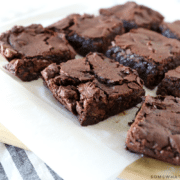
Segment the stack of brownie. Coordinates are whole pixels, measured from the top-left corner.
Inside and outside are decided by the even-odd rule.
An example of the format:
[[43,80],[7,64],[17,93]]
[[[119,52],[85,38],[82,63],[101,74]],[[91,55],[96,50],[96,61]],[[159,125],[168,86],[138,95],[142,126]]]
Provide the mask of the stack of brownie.
[[[79,117],[79,121],[82,126],[93,125],[125,110],[135,106],[143,100],[142,106],[136,115],[135,120],[128,132],[126,143],[127,149],[134,152],[141,153],[151,157],[178,165],[180,165],[180,127],[179,129],[180,120],[179,116],[180,110],[180,81],[180,21],[176,21],[172,23],[163,22],[164,18],[160,13],[142,5],[139,5],[134,2],[128,2],[124,4],[105,9],[100,9],[98,16],[83,14],[72,14],[57,22],[45,27],[39,24],[33,24],[27,27],[19,26],[15,26],[10,30],[0,35],[0,52],[9,62],[4,68],[24,81],[29,81],[37,79],[41,77],[56,99],[70,111]],[[158,85],[157,94],[163,96],[152,97],[148,96],[144,98],[145,92],[143,85],[150,89],[154,89]],[[83,56],[83,58],[75,59],[76,54]]]

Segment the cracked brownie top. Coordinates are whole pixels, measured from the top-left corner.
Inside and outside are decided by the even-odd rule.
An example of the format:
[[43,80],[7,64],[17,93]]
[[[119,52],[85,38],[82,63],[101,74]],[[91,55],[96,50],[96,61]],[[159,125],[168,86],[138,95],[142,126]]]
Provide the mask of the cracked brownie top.
[[[136,71],[131,69],[131,68],[121,65],[117,62],[105,57],[104,55],[96,53],[90,53],[85,57],[87,58],[69,60],[68,62],[62,63],[58,66],[54,64],[50,65],[46,70],[42,72],[43,76],[43,77],[46,81],[50,80],[55,77],[56,77],[57,80],[59,76],[61,80],[65,78],[67,80],[67,84],[72,84],[76,85],[97,79],[101,83],[109,85],[109,86],[114,85],[119,85],[128,84],[133,82],[135,84],[135,90],[136,88],[137,87],[142,88],[143,83],[141,79],[139,77]],[[61,82],[59,82],[60,84],[65,85],[66,85],[65,81]],[[52,71],[51,71],[47,69],[52,69]]]
[[109,46],[116,35],[124,34],[124,30],[122,21],[117,19],[115,16],[108,17],[104,16],[97,16],[85,14],[83,15],[75,14],[71,14],[65,18],[47,27],[47,29],[49,29],[56,32],[62,32],[66,34],[66,37],[69,42],[80,55],[85,56],[90,52],[94,52],[105,53],[107,50],[108,46]]
[[70,36],[73,34],[76,34],[81,37],[88,38],[106,38],[112,34],[122,34],[122,32],[124,32],[122,21],[118,20],[116,17],[112,16],[111,17],[99,16],[90,15],[86,14],[82,15],[76,14],[72,14],[61,20],[47,27],[49,29],[54,30],[58,32],[64,32]]
[[176,97],[169,96],[163,97],[164,96],[155,97],[147,96],[142,106],[135,119],[135,121],[128,132],[126,143],[129,150],[137,152],[142,153],[151,157],[168,162],[173,164],[180,165],[180,145],[179,147],[180,141],[180,99]]
[[149,8],[145,6],[136,4],[135,2],[128,2],[122,5],[117,5],[113,7],[105,9],[100,9],[100,14],[107,16],[115,15],[118,18],[127,22],[131,22],[135,23],[136,27],[144,27],[149,29],[154,27],[152,26],[157,26],[162,22],[164,18],[160,13]]
[[130,31],[130,32],[120,36],[116,36],[114,43],[114,46],[118,46],[122,48],[123,49],[129,49],[129,51],[135,54],[139,55],[148,59],[152,59],[154,62],[159,63],[164,63],[164,59],[165,60],[169,58],[173,58],[179,55],[180,55],[180,43],[178,40],[172,39],[167,38],[155,32],[141,28],[137,28],[139,29],[134,29]]
[[69,45],[67,40],[66,39],[64,34],[60,33],[55,33],[42,27],[42,25],[38,24],[33,24],[31,25],[26,27],[20,26],[15,26],[10,30],[2,34],[1,33],[0,39],[1,53],[4,57],[10,61],[15,58],[26,58],[31,59],[29,58],[49,59],[53,59],[57,58],[57,60],[59,56],[63,56],[63,53],[70,54],[69,58],[74,58],[75,56],[75,52],[73,48]]
[[89,53],[85,58],[79,59],[73,59],[59,65],[52,64],[42,71],[42,75],[44,79],[46,84],[56,98],[58,100],[69,110],[75,114],[81,115],[80,116],[79,120],[83,126],[84,125],[94,124],[110,116],[118,113],[133,106],[141,101],[141,96],[144,95],[143,84],[136,71],[122,65],[108,58],[101,54],[97,53]]

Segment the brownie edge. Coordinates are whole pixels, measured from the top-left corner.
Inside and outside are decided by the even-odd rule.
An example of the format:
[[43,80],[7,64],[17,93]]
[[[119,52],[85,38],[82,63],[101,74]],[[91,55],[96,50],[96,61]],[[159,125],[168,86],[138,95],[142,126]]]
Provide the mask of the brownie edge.
[[139,75],[143,80],[146,87],[152,89],[160,83],[164,77],[164,75],[168,70],[173,69],[180,65],[180,43],[178,40],[172,39],[167,38],[158,33],[142,28],[137,28],[139,29],[134,29],[129,32],[119,36],[120,35],[116,36],[114,41],[112,42],[112,46],[110,46],[108,51],[106,52],[106,56],[113,59],[126,66],[128,66],[136,70],[139,74]]
[[75,14],[71,14],[65,18],[47,27],[47,28],[57,32],[64,32],[66,35],[66,37],[69,42],[80,55],[85,56],[90,52],[94,52],[105,53],[108,47],[111,43],[115,36],[119,34],[123,34],[124,32],[123,24],[120,20],[113,16],[109,17],[101,16],[95,16],[86,14],[82,15]]
[[144,101],[141,108],[136,117],[134,122],[131,126],[127,134],[126,145],[127,149],[133,152],[140,153],[153,158],[176,165],[180,165],[180,119],[179,113],[180,111],[180,98],[178,98],[171,96],[164,97],[162,96],[155,97],[147,96]]
[[165,72],[165,76],[164,78],[158,86],[158,88],[156,94],[158,95],[162,95],[164,96],[169,95],[177,97],[180,97],[180,67],[179,65],[176,69],[170,70],[166,73]]
[[162,35],[168,38],[170,38],[180,40],[180,20],[178,20],[171,23],[165,22],[164,22],[161,24],[159,28]]
[[142,80],[139,77],[136,71],[122,65],[110,59],[99,53],[89,53],[85,58],[79,59],[70,60],[66,62],[59,65],[53,64],[50,65],[45,69],[41,72],[43,78],[47,86],[53,94],[55,98],[71,112],[79,117],[79,121],[82,126],[85,126],[95,124],[123,111],[132,107],[141,102],[141,98],[145,93]]

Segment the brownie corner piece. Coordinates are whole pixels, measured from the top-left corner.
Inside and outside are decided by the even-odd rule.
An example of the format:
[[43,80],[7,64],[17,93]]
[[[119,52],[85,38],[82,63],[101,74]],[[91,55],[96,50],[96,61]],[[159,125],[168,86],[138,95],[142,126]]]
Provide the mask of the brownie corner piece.
[[66,33],[66,37],[70,43],[80,55],[84,56],[88,54],[90,52],[97,52],[104,53],[107,49],[111,42],[117,34],[121,34],[124,33],[123,23],[115,17],[113,15],[112,17],[96,16],[85,14],[83,15],[74,15],[68,16],[65,18],[49,26],[48,28],[54,29],[56,31],[62,31]]
[[161,34],[166,37],[169,38],[180,40],[180,20],[178,20],[171,23],[165,22],[164,21],[161,25],[160,23],[159,29]]
[[162,22],[164,18],[159,12],[152,10],[152,9],[142,5],[138,5],[137,3],[133,2],[127,2],[127,3],[119,5],[114,6],[110,8],[104,9],[100,9],[99,12],[102,15],[106,16],[110,16],[114,15],[115,16],[119,19],[123,21],[124,29],[125,27],[126,32],[130,31],[132,29],[141,27],[144,28],[150,29],[158,32],[160,23]]
[[158,88],[156,94],[158,95],[162,95],[164,96],[169,95],[177,97],[180,97],[180,67],[179,65],[176,69],[170,70],[166,73],[165,72],[165,76],[164,78],[158,86]]
[[179,113],[180,111],[180,98],[169,96],[164,97],[162,96],[155,97],[147,96],[144,101],[141,108],[136,117],[134,122],[131,126],[127,134],[126,143],[127,149],[133,152],[139,153],[162,161],[177,165],[180,165],[180,119]]
[[106,52],[106,56],[114,59],[119,62],[119,63],[137,70],[140,76],[143,80],[146,87],[152,89],[160,83],[164,76],[164,75],[168,70],[176,68],[180,63],[180,43],[178,40],[166,38],[160,34],[153,31],[141,28],[131,30],[129,33],[121,35],[116,36],[114,41],[112,42],[113,46],[110,46],[108,51]]
[[27,27],[21,26],[15,26],[10,30],[0,35],[0,46],[1,46],[0,50],[1,54],[10,62],[5,67],[8,71],[19,77],[22,81],[28,81],[33,80],[38,78],[42,69],[46,67],[53,62],[57,63],[64,62],[75,57],[76,53],[72,47],[65,38],[65,34],[61,33],[54,32],[50,30],[45,29],[42,25],[38,24],[33,24]]
[[108,58],[101,54],[97,53],[89,53],[85,58],[79,59],[73,59],[59,65],[53,64],[50,65],[41,72],[46,85],[50,90],[53,94],[56,99],[70,111],[75,114],[79,116],[79,121],[82,126],[85,126],[95,124],[109,117],[119,113],[134,106],[140,102],[141,102],[141,98],[145,93],[144,89],[142,88],[143,84],[136,71],[122,65]]

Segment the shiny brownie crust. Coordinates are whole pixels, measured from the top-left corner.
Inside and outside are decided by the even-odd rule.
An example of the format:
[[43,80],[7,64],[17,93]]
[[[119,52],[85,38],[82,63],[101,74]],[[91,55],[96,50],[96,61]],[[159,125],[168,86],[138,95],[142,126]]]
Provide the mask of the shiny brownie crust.
[[137,71],[144,82],[145,86],[152,89],[159,84],[164,77],[164,75],[168,70],[176,68],[180,63],[180,43],[176,40],[169,39],[155,32],[154,32],[140,28],[135,30],[131,30],[130,32],[120,36],[116,36],[115,41],[111,43],[114,45],[108,48],[110,49],[106,53],[107,57],[114,59],[119,62],[119,63],[137,70]]
[[90,52],[96,52],[105,53],[112,40],[113,40],[116,35],[124,33],[123,23],[115,17],[113,16],[109,17],[99,16],[95,16],[86,14],[82,15],[76,14],[72,14],[61,20],[47,27],[47,29],[49,29],[58,32],[63,32],[66,34],[66,38],[75,49],[80,55],[84,56]]
[[128,32],[132,29],[141,27],[157,31],[159,30],[159,26],[162,21],[163,21],[164,17],[159,13],[145,6],[136,4],[135,2],[128,2],[126,3],[121,5],[117,5],[110,8],[105,9],[101,9],[99,10],[100,14],[106,16],[110,16],[114,15],[115,16],[119,19],[123,21],[123,25],[126,31],[127,32]]
[[155,97],[147,96],[145,100],[142,105],[142,106],[135,119],[135,122],[131,126],[127,134],[126,145],[127,149],[133,152],[140,153],[153,158],[177,165],[180,165],[180,145],[179,147],[180,141],[180,118],[179,114],[180,110],[180,99],[172,96],[162,97],[164,96]]
[[0,35],[0,43],[1,49],[0,51],[3,56],[9,61],[10,61],[16,58],[21,58],[21,59],[25,58],[29,59],[34,58],[51,60],[58,63],[62,60],[60,59],[69,58],[73,58],[75,57],[75,53],[73,49],[68,43],[69,42],[65,39],[65,35],[61,33],[56,33],[52,31],[46,29],[41,26],[43,25],[37,24],[33,24],[31,25],[26,27],[20,26],[15,26],[10,30]]
[[52,64],[42,71],[42,76],[47,86],[51,91],[56,99],[62,104],[70,111],[74,114],[79,116],[79,121],[82,126],[85,126],[95,124],[113,115],[114,115],[134,106],[140,102],[141,102],[141,98],[145,93],[142,87],[142,81],[139,77],[136,71],[122,65],[108,58],[101,54],[97,53],[89,53],[86,57],[82,59],[78,59],[70,60],[65,63],[61,63],[60,65]]
[[33,24],[27,27],[19,26],[15,26],[10,30],[0,35],[0,44],[1,48],[0,51],[3,56],[9,61],[9,64],[5,65],[5,69],[6,69],[10,72],[18,77],[24,81],[30,81],[38,78],[40,74],[40,71],[46,67],[53,62],[59,63],[64,62],[75,57],[76,54],[73,48],[69,44],[65,37],[65,34],[61,33],[57,33],[44,28],[39,24]]

